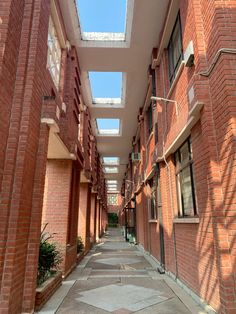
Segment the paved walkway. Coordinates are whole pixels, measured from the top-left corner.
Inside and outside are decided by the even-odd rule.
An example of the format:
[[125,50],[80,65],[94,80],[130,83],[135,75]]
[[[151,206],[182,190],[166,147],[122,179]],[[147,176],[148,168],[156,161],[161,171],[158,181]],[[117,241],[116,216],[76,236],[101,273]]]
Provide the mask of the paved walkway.
[[124,242],[119,229],[110,229],[100,243],[88,254],[72,274],[64,281],[62,286],[54,295],[39,313],[42,314],[51,314],[55,313],[60,314],[89,314],[93,313],[100,314],[110,313],[119,314],[137,313],[148,314],[189,314],[187,313],[201,314],[206,313],[198,307],[192,299],[170,279],[165,275],[160,275],[149,262],[144,254],[137,249],[136,247]]

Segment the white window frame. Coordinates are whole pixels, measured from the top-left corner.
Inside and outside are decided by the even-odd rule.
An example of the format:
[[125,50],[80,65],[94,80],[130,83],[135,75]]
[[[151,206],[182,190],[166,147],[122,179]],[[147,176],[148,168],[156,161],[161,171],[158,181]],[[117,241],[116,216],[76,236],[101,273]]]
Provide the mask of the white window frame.
[[47,64],[47,68],[48,68],[55,85],[57,89],[59,88],[60,78],[61,68],[61,64],[62,48],[59,39],[56,27],[52,17],[49,18],[48,40],[48,49]]
[[[189,137],[179,148],[175,153],[176,173],[177,194],[178,198],[178,217],[181,218],[192,217],[196,217],[198,216],[198,212],[196,196],[195,185],[194,172],[193,165],[192,148],[191,137]],[[191,201],[193,206],[191,212],[188,212],[188,210],[184,208],[184,206],[182,194],[182,190],[183,188],[181,184],[181,180],[180,178],[181,174],[185,169],[189,169],[190,175],[190,182],[189,186],[191,190]],[[188,161],[183,162],[179,161],[176,160],[180,158],[180,154],[181,148],[185,146],[186,144],[188,147]]]

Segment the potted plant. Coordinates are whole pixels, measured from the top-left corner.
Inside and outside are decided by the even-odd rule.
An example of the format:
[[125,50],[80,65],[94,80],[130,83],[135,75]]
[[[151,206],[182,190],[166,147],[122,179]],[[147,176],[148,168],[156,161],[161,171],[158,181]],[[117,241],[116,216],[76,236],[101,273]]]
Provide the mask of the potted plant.
[[43,305],[61,284],[62,280],[62,274],[58,271],[58,267],[62,260],[61,253],[57,248],[56,244],[50,241],[54,235],[44,231],[48,225],[46,224],[43,229],[41,233],[40,239],[39,254],[38,262],[37,283],[36,295],[35,306],[36,310],[39,310]]
[[82,259],[84,255],[84,244],[81,236],[78,236],[77,239],[77,263],[79,263]]

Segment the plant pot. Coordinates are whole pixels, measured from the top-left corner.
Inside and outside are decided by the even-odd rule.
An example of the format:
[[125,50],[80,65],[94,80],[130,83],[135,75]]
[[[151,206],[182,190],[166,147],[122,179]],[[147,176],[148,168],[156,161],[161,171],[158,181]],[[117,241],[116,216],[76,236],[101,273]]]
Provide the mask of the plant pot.
[[38,311],[43,307],[43,306],[55,292],[60,286],[62,282],[62,273],[58,271],[58,272],[54,274],[44,282],[41,286],[37,287],[36,291],[35,302],[35,310]]

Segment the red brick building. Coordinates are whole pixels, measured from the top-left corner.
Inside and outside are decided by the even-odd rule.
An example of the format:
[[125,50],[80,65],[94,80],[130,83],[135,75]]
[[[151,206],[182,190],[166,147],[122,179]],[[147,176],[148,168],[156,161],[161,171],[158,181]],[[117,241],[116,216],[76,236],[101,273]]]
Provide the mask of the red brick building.
[[[64,257],[60,268],[66,277],[76,265],[76,238],[81,234],[87,251],[105,228],[106,195],[103,174],[96,146],[96,141],[92,134],[89,111],[84,103],[81,88],[79,59],[75,48],[69,41],[58,1],[37,0],[33,1],[13,1],[7,0],[0,3],[1,18],[0,63],[1,148],[0,175],[1,196],[0,268],[1,280],[0,313],[30,313],[34,309],[40,229],[47,223],[47,231],[57,234],[53,237],[60,245]],[[87,217],[83,220],[80,216],[81,212]]]
[[182,285],[215,309],[219,313],[236,313],[236,267],[235,242],[236,238],[235,183],[235,128],[236,124],[235,83],[236,42],[232,34],[236,31],[234,22],[236,11],[236,1],[179,1],[179,6],[173,1],[169,6],[162,32],[158,40],[158,48],[153,50],[152,62],[148,74],[148,87],[145,101],[138,117],[138,128],[133,143],[133,152],[138,154],[131,159],[126,174],[126,179],[133,181],[132,187],[124,181],[125,198],[123,216],[129,214],[130,201],[136,199],[136,233],[138,243],[160,263],[160,271],[166,271]]
[[[145,1],[128,1],[128,15],[133,13],[133,20],[127,16],[127,28],[131,35],[131,21],[137,28],[129,39],[101,44],[102,40],[98,38],[92,42],[80,39],[78,35],[77,13],[74,1],[65,4],[65,0],[1,0],[0,8],[0,197],[0,314],[32,313],[34,309],[40,232],[45,224],[48,232],[55,233],[55,238],[64,257],[60,266],[64,278],[75,268],[77,256],[76,245],[78,236],[82,237],[86,253],[105,231],[107,222],[107,180],[117,180],[117,191],[111,188],[108,192],[119,196],[116,204],[108,208],[112,211],[119,211],[120,223],[126,226],[126,237],[131,234],[140,246],[157,260],[160,272],[166,272],[199,301],[209,304],[217,313],[236,314],[236,163],[235,159],[236,99],[235,81],[236,75],[236,0],[176,0],[164,1],[150,0],[151,5],[158,7],[163,19],[151,7],[152,14],[147,23],[140,24],[145,13]],[[128,72],[122,79],[126,82],[127,108],[124,99],[112,109],[105,103],[95,108],[86,93],[86,73],[89,61],[96,70]],[[101,137],[95,126],[94,118],[99,117],[121,118],[123,130],[115,137]],[[104,172],[104,156],[119,156],[117,176]],[[95,54],[103,63],[95,65]],[[138,61],[139,55],[147,59]]]

